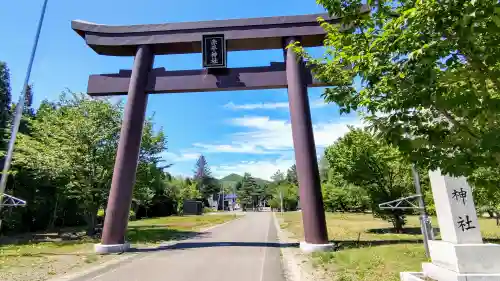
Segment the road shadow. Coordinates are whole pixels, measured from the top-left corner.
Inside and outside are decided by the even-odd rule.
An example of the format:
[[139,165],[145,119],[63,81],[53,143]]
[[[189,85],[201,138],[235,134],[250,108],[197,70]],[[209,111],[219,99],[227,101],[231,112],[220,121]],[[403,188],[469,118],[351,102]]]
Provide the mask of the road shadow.
[[152,226],[132,226],[134,227],[129,227],[126,236],[126,240],[131,243],[134,244],[157,243],[165,241],[176,241],[194,238],[199,237],[206,234],[201,232],[191,231],[183,231],[164,227]]
[[[369,229],[366,231],[367,233],[378,234],[400,234],[417,235],[421,235],[421,228],[419,227],[405,227],[399,232],[398,232],[393,228],[379,228]],[[433,229],[435,233],[439,233],[439,228],[433,228]]]
[[136,248],[131,250],[133,252],[150,252],[166,250],[183,250],[199,248],[224,247],[259,247],[282,248],[298,248],[300,243],[288,243],[266,242],[180,242],[170,245],[163,245],[158,247],[152,248],[148,248],[140,249]]
[[[56,252],[37,252],[33,253],[4,253],[0,255],[0,257],[5,257],[26,258],[47,257],[54,256],[68,256],[89,257],[98,255],[97,253],[93,252],[76,252],[72,253]],[[118,253],[118,255],[122,254],[123,253]]]
[[[2,257],[11,257],[24,258],[48,256],[86,256],[95,255],[91,246],[100,241],[99,237],[91,237],[87,236],[83,233],[69,232],[63,233],[40,233],[26,234],[21,236],[4,238],[3,242],[0,246],[0,250],[4,250],[0,255]],[[145,226],[132,226],[127,228],[126,241],[133,244],[150,244],[161,243],[167,241],[179,241],[199,237],[204,237],[205,233],[193,231],[184,231],[168,228],[168,226],[149,225]],[[38,245],[32,249],[31,245]],[[83,245],[88,243],[88,246]],[[76,245],[82,245],[81,247]]]
[[[388,245],[407,244],[423,244],[423,239],[393,239],[391,240],[359,240],[361,241],[353,240],[331,240],[330,243],[335,244],[335,250],[339,250],[357,248],[362,248],[380,246]],[[500,238],[493,238],[489,239],[483,239],[484,243],[489,243],[500,244]]]
[[2,236],[0,238],[0,247],[7,245],[19,245],[36,244],[48,242],[64,245],[87,243],[96,237],[86,236],[83,228],[69,228],[67,229],[58,229],[53,231],[41,232],[26,233]]
[[392,240],[359,240],[361,241],[353,240],[333,240],[329,242],[335,245],[335,250],[339,250],[357,248],[363,248],[370,247],[387,245],[406,244],[414,244],[423,243],[423,240],[419,239],[397,239]]
[[486,243],[500,244],[500,238],[483,238],[483,242]]
[[37,245],[44,244],[49,244],[53,247],[60,247],[80,245],[81,244],[96,243],[99,241],[99,237],[92,237],[84,235],[76,235],[69,238],[63,237],[58,236],[60,235],[35,235],[30,237],[22,238],[7,238],[0,242],[0,248],[4,247],[19,246]]

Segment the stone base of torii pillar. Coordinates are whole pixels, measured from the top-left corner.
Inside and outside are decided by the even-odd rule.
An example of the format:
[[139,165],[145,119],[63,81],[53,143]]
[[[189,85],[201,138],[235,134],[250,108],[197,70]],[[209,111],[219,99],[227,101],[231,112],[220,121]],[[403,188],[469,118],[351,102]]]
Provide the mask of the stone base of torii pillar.
[[472,195],[472,191],[465,178],[460,178],[443,175],[438,171],[429,172],[432,191],[442,240],[429,240],[429,247],[431,263],[422,263],[423,272],[400,272],[401,281],[426,281],[430,280],[443,281],[500,281],[500,245],[483,243]]

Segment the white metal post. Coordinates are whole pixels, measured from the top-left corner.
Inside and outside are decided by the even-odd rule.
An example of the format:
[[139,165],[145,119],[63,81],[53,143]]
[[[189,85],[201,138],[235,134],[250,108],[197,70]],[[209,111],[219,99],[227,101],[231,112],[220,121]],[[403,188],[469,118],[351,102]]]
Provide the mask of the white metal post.
[[423,237],[424,247],[427,257],[430,257],[429,247],[428,245],[428,241],[433,239],[432,226],[426,211],[425,204],[420,184],[420,180],[418,172],[414,164],[412,164],[412,171],[416,193],[418,195],[418,201],[420,213],[421,228]]

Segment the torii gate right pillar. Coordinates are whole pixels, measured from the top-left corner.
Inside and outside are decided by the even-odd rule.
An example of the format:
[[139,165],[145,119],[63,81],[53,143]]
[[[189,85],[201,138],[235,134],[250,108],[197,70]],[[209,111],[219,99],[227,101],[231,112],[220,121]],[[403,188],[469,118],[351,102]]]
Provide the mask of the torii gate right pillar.
[[[310,108],[307,90],[307,85],[304,78],[305,70],[303,61],[298,57],[292,49],[289,48],[284,50],[288,88],[288,94],[291,119],[292,133],[299,186],[300,198],[300,204],[302,211],[302,215],[305,241],[300,244],[301,249],[306,252],[333,250],[333,245],[329,244],[319,175],[319,171],[312,125]],[[298,40],[297,38],[289,37],[284,40],[284,47]]]

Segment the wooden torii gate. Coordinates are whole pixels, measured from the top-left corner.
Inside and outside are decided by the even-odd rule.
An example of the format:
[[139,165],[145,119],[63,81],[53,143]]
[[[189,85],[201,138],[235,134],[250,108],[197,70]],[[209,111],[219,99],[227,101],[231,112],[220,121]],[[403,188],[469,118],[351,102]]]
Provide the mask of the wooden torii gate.
[[[301,59],[290,49],[284,49],[289,44],[299,40],[303,47],[322,46],[326,33],[316,20],[320,16],[331,22],[338,22],[340,18],[331,18],[324,14],[178,23],[120,26],[99,25],[82,21],[72,21],[72,27],[97,54],[113,56],[135,56],[132,70],[122,70],[116,74],[91,75],[88,84],[88,94],[92,96],[128,95],[121,132],[103,230],[101,244],[96,245],[95,250],[100,253],[121,252],[127,250],[129,246],[124,239],[135,180],[143,125],[145,117],[148,93],[171,93],[288,88],[288,92],[292,131],[305,237],[305,241],[301,243],[301,248],[306,251],[331,249],[328,239],[311,118],[307,87],[326,86],[313,78]],[[223,34],[227,45],[227,51],[237,51],[275,49],[283,49],[285,61],[261,67],[232,68],[168,71],[163,68],[152,69],[154,55],[197,53],[202,52],[202,35]]]

